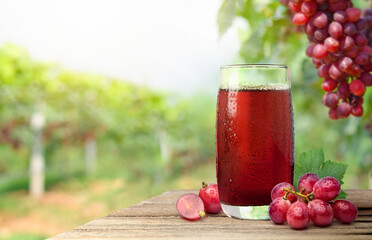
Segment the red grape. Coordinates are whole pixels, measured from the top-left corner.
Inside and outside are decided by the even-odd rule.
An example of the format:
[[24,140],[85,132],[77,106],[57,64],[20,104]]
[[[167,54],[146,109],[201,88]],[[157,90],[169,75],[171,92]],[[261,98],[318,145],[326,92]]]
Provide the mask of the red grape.
[[268,213],[271,220],[273,222],[276,224],[282,224],[287,221],[286,216],[287,212],[290,206],[291,206],[291,202],[288,200],[286,200],[281,197],[274,199],[269,206]]
[[344,57],[342,58],[341,58],[338,64],[339,69],[344,72],[348,71],[346,70],[348,69],[352,66],[353,62],[354,61],[350,58],[348,57]]
[[[286,193],[286,191],[283,191],[283,188],[291,188],[294,192],[295,190],[294,188],[290,183],[284,182],[280,183],[279,183],[275,186],[274,187],[271,192],[271,199],[274,200],[274,199],[283,197]],[[294,200],[295,196],[294,194],[290,193],[287,195],[287,199],[292,202]]]
[[318,72],[318,76],[324,78],[330,77],[329,76],[330,65],[328,64],[323,64],[323,65],[319,67]]
[[289,9],[293,12],[300,12],[301,10],[301,4],[294,4],[291,0],[288,4]]
[[292,228],[297,229],[304,229],[308,226],[310,219],[310,213],[309,209],[306,204],[300,201],[297,201],[292,204],[289,208],[286,215],[288,223]]
[[319,11],[314,14],[312,20],[313,18],[313,24],[318,28],[322,28],[327,26],[328,22],[328,18],[326,14],[322,12]]
[[346,8],[345,14],[346,12],[346,17],[347,21],[352,22],[356,22],[360,19],[360,15],[361,13],[359,9],[355,8],[348,8],[347,10]]
[[372,75],[369,73],[362,73],[361,78],[360,76],[360,80],[364,83],[365,86],[372,86]]
[[207,184],[203,182],[202,187],[199,192],[199,196],[202,200],[205,208],[205,211],[209,213],[218,213],[222,210],[219,198],[219,196],[217,184],[213,183],[211,183]]
[[[341,186],[339,182],[336,178],[329,176],[321,179],[314,184],[313,189],[314,195],[316,199],[320,199],[324,201],[330,201],[336,198],[340,192],[341,188]],[[340,105],[343,104],[342,102]]]
[[312,192],[313,191],[313,187],[316,182],[320,180],[319,176],[313,173],[305,173],[299,178],[298,185],[298,190],[303,194],[308,194]]
[[335,80],[331,78],[326,78],[322,83],[322,89],[327,92],[331,92],[336,89],[336,88],[338,84],[339,83]]
[[304,2],[301,6],[301,12],[308,16],[309,16],[313,15],[316,11],[317,9],[317,5],[316,3],[312,1],[307,1],[309,2]]
[[182,217],[188,220],[195,220],[205,216],[204,205],[202,200],[199,196],[195,194],[189,193],[190,194],[185,194],[180,197],[177,202],[176,205],[177,210]]
[[329,69],[329,76],[332,78],[336,80],[342,77],[343,76],[343,72],[338,68],[337,64],[332,64]]
[[333,210],[330,204],[320,199],[316,199],[309,202],[308,207],[310,212],[310,216],[311,220],[316,226],[323,227],[329,226],[332,223],[333,219]]
[[332,22],[328,27],[328,31],[331,36],[337,39],[338,38],[342,36],[343,32],[343,28],[341,24],[337,22]]
[[345,118],[346,118],[350,115],[351,111],[351,107],[352,108],[350,104],[346,102],[343,102],[339,104],[336,111],[337,114],[340,119]]
[[339,96],[335,93],[333,92],[329,92],[331,93],[326,93],[323,98],[323,104],[328,107],[331,108],[335,108],[337,105],[339,100]]
[[358,210],[356,206],[351,202],[347,200],[339,199],[341,200],[336,200],[332,205],[333,210],[335,218],[342,223],[347,223],[347,224],[351,223],[357,218],[358,214]]
[[292,22],[296,25],[301,25],[305,24],[308,20],[308,16],[304,15],[306,14],[301,13],[297,12],[299,13],[295,13],[295,15],[293,17]]
[[339,10],[340,11],[336,11],[333,15],[334,22],[335,21],[339,23],[345,23],[346,21],[346,15],[345,11]]
[[354,39],[356,45],[360,47],[361,47],[365,46],[368,42],[368,41],[365,35],[364,35],[360,33],[355,33],[357,34],[353,35],[353,39]]
[[340,43],[340,49],[346,51],[350,50],[354,47],[355,43],[353,38],[349,36],[344,36],[342,37],[341,37],[339,41]]
[[328,114],[330,119],[333,120],[337,120],[338,118],[337,111],[336,113],[336,108],[333,108],[329,109],[329,110]]
[[343,24],[343,29],[345,34],[351,36],[357,33],[357,28],[355,24],[350,22],[347,22]]
[[356,64],[363,65],[364,65],[370,62],[371,58],[370,54],[365,52],[359,52],[356,56],[354,60]]
[[331,52],[336,52],[339,48],[339,41],[336,39],[332,37],[329,37],[325,39],[324,44],[328,51]]
[[364,83],[360,80],[358,79],[356,79],[352,81],[351,82],[349,86],[351,92],[357,96],[359,96],[363,95],[365,91],[365,87]]
[[364,110],[362,104],[359,104],[357,105],[351,109],[351,114],[356,117],[361,117],[363,114]]
[[325,26],[324,28],[318,29],[314,32],[314,36],[317,40],[322,41],[328,37],[329,35],[328,30]]
[[342,0],[340,0],[336,1],[331,3],[331,2],[329,3],[328,8],[331,12],[334,12],[346,9],[347,7],[347,6],[346,2]]
[[355,23],[358,31],[361,31],[367,28],[367,24],[366,20],[361,18],[362,19],[360,19],[356,22]]
[[341,82],[338,87],[337,92],[338,97],[342,99],[346,99],[350,95],[349,84],[348,84],[345,82]]
[[327,49],[324,45],[319,43],[320,44],[316,44],[313,50],[313,57],[320,60],[321,59],[323,59],[328,53]]

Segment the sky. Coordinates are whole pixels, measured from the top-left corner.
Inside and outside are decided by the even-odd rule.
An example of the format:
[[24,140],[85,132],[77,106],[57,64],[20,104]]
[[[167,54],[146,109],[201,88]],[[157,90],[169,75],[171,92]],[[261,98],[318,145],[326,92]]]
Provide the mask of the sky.
[[0,0],[0,45],[9,42],[15,43],[28,49],[32,57],[38,60],[56,62],[69,69],[103,74],[141,84],[146,84],[153,88],[169,91],[186,92],[202,91],[207,88],[217,88],[219,71],[219,66],[236,62],[239,46],[236,25],[219,39],[216,18],[222,0],[84,0]]

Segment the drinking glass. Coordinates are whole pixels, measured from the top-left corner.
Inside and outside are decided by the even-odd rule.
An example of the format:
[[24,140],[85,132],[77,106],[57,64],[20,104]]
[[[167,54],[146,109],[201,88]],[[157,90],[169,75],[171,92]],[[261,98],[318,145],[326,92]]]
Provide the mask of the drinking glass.
[[216,158],[217,178],[220,201],[225,214],[231,217],[243,219],[268,219],[267,209],[271,201],[271,189],[280,182],[293,182],[294,159],[294,138],[293,115],[290,83],[287,66],[278,64],[244,64],[242,65],[229,65],[221,67],[218,97],[217,103],[216,140]]

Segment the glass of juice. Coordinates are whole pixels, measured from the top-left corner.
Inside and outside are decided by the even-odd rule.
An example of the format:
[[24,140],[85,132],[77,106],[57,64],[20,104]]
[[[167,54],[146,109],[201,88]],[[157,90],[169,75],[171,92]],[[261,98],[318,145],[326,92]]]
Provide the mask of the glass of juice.
[[271,200],[271,189],[280,182],[293,182],[294,159],[294,138],[293,113],[290,83],[287,66],[278,64],[243,64],[241,65],[229,65],[221,67],[219,89],[217,103],[216,138],[216,162],[219,196],[223,210],[227,216],[243,219],[268,219],[267,210]]

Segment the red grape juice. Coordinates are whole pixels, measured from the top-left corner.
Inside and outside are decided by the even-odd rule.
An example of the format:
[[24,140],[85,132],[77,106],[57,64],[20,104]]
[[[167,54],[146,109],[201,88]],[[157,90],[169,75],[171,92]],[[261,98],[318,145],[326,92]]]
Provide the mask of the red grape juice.
[[219,195],[221,203],[238,206],[251,206],[268,205],[271,201],[270,193],[273,187],[280,182],[288,182],[292,184],[293,180],[294,157],[293,118],[291,94],[289,89],[274,89],[267,89],[229,90],[220,89],[218,95],[216,133],[217,137],[216,144],[217,177],[219,190]]

